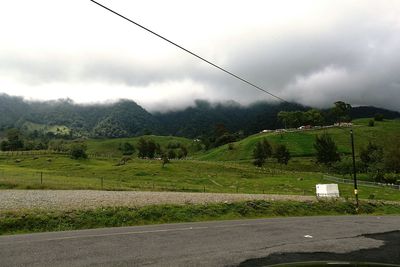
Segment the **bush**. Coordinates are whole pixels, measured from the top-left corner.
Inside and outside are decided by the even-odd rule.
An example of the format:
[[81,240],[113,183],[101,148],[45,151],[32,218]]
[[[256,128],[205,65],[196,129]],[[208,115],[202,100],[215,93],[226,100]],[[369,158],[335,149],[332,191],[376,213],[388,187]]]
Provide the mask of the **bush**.
[[335,162],[340,161],[340,156],[338,152],[337,146],[333,140],[328,134],[324,133],[323,135],[319,136],[316,137],[316,140],[314,144],[314,147],[317,153],[317,162],[329,165]]
[[385,174],[384,175],[384,181],[387,183],[393,184],[397,184],[400,183],[400,174],[394,173],[387,173]]
[[272,155],[272,148],[268,141],[265,139],[263,139],[263,140],[256,143],[256,146],[253,151],[253,156],[255,160],[254,159],[253,164],[259,167],[260,167],[265,163],[266,159]]
[[228,149],[231,150],[235,149],[234,148],[234,144],[233,143],[229,143],[228,145]]
[[131,144],[127,142],[126,142],[124,143],[123,143],[119,145],[119,149],[122,153],[124,155],[132,155],[135,151],[135,147]]
[[279,145],[275,148],[274,157],[277,159],[278,163],[287,165],[289,160],[290,160],[291,156],[289,151],[285,145],[281,144],[282,145]]
[[370,127],[374,127],[375,121],[371,119],[370,121],[369,119],[368,126]]
[[374,119],[376,121],[383,121],[384,119],[384,115],[379,113],[377,114],[375,114]]
[[172,149],[171,148],[168,152],[168,157],[169,159],[173,159],[176,158],[176,154],[174,150]]
[[71,158],[74,159],[85,159],[87,158],[86,149],[87,149],[85,144],[79,143],[74,143],[73,145],[72,143],[70,150]]

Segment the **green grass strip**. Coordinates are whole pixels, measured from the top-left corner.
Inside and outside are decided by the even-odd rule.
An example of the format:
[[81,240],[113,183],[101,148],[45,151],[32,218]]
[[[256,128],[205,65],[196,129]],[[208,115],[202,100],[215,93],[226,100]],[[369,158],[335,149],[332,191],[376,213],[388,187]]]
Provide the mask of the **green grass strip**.
[[[249,201],[245,202],[196,205],[160,205],[135,208],[125,207],[111,207],[88,210],[56,211],[49,211],[35,210],[0,212],[0,234],[7,234],[86,229],[104,227],[114,227],[165,223],[188,222],[214,220],[220,220],[250,218],[294,216],[339,215],[347,215],[356,214],[354,204],[349,202],[338,201],[304,202],[280,201],[275,202],[267,201]],[[390,214],[400,214],[400,205],[396,205],[381,203],[372,203],[362,202],[360,207],[359,214],[381,215]]]

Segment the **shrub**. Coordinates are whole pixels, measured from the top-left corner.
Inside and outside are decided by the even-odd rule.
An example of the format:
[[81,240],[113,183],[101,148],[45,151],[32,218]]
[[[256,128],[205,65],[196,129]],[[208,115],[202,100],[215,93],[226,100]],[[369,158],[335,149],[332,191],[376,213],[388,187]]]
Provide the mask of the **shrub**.
[[228,149],[231,150],[235,149],[234,148],[234,144],[233,143],[229,143],[228,145]]
[[119,149],[122,153],[124,155],[132,155],[135,151],[135,147],[130,143],[127,142],[123,143],[119,145]]
[[287,165],[289,160],[290,160],[291,156],[289,151],[285,145],[281,144],[282,145],[279,145],[275,148],[274,157],[277,159],[278,163]]
[[379,113],[377,114],[375,114],[374,119],[376,121],[383,121],[384,119],[384,115]]
[[317,156],[317,162],[329,165],[335,162],[340,161],[340,158],[337,147],[335,143],[331,137],[327,134],[325,132],[322,136],[317,136],[314,145],[315,150],[316,148]]
[[371,119],[370,121],[369,119],[368,126],[370,127],[374,127],[375,121]]
[[268,141],[265,139],[263,139],[263,140],[256,143],[256,146],[253,151],[253,155],[254,159],[253,164],[259,167],[260,167],[265,163],[266,159],[272,155],[272,148]]
[[86,145],[82,143],[74,143],[73,145],[72,143],[70,150],[71,158],[74,159],[85,159],[87,158],[86,149]]

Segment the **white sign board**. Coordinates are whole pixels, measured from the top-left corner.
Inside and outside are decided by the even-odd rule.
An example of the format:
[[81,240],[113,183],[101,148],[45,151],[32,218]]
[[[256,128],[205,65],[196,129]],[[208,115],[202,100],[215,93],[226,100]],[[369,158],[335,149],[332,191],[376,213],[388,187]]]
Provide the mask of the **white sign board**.
[[317,184],[316,187],[316,193],[317,197],[329,197],[336,198],[340,196],[339,193],[338,184]]

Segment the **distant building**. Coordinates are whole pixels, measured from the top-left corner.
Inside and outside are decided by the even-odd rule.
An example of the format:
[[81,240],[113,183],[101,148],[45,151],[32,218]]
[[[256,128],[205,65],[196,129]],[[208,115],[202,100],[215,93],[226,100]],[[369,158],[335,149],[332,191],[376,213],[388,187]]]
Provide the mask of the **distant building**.
[[273,132],[273,130],[267,129],[263,130],[262,129],[261,133],[266,133]]
[[342,122],[340,123],[335,123],[334,126],[339,127],[351,127],[354,125],[350,122]]
[[301,126],[297,128],[300,130],[310,129],[313,127],[310,125],[304,125],[306,126]]

